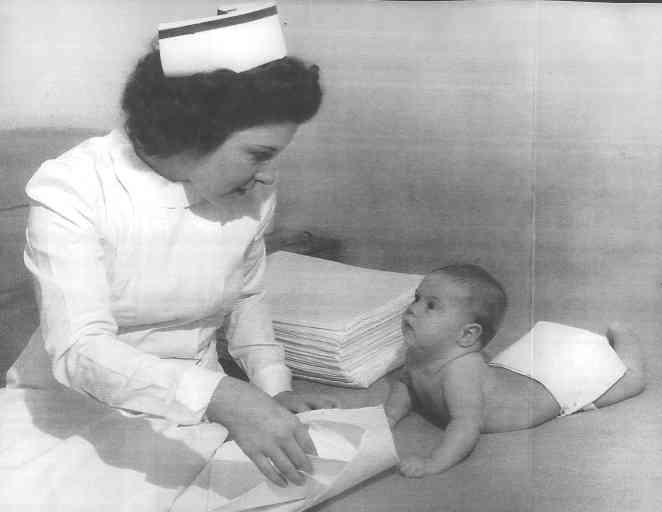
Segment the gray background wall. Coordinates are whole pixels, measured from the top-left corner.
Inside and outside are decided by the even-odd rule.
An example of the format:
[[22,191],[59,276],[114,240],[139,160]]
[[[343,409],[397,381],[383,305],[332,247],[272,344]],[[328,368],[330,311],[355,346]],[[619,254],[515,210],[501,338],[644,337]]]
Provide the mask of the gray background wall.
[[[279,4],[291,52],[321,65],[326,95],[320,115],[301,129],[293,145],[275,163],[282,174],[277,226],[308,229],[343,240],[345,262],[419,273],[458,258],[481,263],[505,283],[513,304],[497,346],[523,333],[532,318],[546,318],[602,331],[609,319],[620,318],[636,325],[644,338],[652,339],[659,328],[662,235],[661,164],[662,92],[661,42],[662,6],[526,1],[393,2],[372,0],[316,1],[282,0]],[[20,188],[41,159],[63,150],[90,130],[103,132],[119,122],[117,103],[122,84],[136,57],[144,51],[158,22],[212,14],[217,2],[165,0],[69,0],[34,2],[5,0],[0,7],[0,114],[5,130],[0,137],[2,269],[0,284],[5,292],[22,279],[19,244],[4,244],[5,240],[21,241],[24,216]],[[53,136],[35,128],[67,129]]]

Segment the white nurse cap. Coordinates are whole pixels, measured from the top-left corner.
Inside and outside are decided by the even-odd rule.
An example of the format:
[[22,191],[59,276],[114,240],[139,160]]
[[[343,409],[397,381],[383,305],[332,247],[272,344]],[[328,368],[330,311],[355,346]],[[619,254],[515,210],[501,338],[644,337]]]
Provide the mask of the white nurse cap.
[[223,68],[239,72],[285,57],[287,52],[275,2],[255,2],[219,6],[217,16],[177,22],[163,23],[159,25],[159,48],[162,68],[165,76],[185,76],[200,72],[208,72]]

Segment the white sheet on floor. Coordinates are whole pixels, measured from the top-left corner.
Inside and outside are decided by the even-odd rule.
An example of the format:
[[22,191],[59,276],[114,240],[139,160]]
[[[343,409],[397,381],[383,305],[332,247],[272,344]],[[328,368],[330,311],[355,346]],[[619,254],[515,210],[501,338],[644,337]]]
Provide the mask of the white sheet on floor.
[[106,510],[116,512],[166,512],[178,494],[194,480],[226,438],[227,432],[221,425],[207,423],[181,427],[160,419],[141,417],[129,417],[94,400],[68,389],[46,390],[1,388],[0,393],[0,509],[4,512],[18,512],[44,510],[51,512],[81,512]]

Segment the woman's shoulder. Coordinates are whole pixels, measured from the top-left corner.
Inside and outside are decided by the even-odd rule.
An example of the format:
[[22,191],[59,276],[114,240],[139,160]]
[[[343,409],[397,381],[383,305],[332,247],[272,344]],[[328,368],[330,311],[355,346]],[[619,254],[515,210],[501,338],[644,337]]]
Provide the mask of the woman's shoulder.
[[101,191],[104,170],[108,168],[112,161],[111,154],[118,138],[117,134],[113,131],[106,135],[89,138],[60,155],[41,164],[26,185],[26,193],[31,200],[39,202],[48,202],[64,196],[70,199],[77,197],[92,201],[96,199]]

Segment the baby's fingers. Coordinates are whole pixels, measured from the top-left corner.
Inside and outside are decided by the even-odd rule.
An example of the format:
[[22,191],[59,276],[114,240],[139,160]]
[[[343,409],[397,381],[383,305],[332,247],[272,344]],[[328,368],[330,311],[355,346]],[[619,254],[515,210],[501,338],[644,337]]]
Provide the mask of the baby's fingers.
[[425,468],[425,464],[423,460],[418,458],[409,458],[402,461],[399,468],[401,473],[405,476],[412,478],[420,478],[426,474]]

